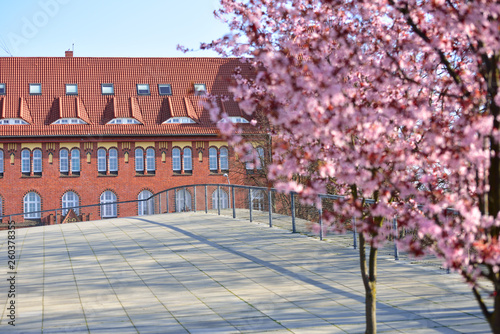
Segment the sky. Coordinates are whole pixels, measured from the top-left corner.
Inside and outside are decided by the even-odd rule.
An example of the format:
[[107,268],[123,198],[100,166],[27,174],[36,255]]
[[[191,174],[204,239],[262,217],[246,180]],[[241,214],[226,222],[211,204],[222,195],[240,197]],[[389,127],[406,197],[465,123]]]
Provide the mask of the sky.
[[[225,24],[214,18],[213,12],[220,6],[218,0],[141,0],[137,1],[123,0],[2,0],[0,4],[0,56],[31,57],[63,57],[66,50],[74,50],[74,57],[194,57],[217,56],[215,52],[199,50],[200,42],[208,42],[221,37],[228,33],[229,29]],[[186,54],[176,49],[178,44],[197,50]]]

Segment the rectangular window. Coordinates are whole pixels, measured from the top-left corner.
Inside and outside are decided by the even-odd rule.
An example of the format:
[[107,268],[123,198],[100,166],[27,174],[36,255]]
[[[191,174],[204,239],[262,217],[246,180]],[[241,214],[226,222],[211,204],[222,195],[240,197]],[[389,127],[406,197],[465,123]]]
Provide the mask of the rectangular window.
[[4,83],[0,83],[0,95],[5,95],[6,93],[6,84]]
[[201,96],[206,95],[206,85],[204,84],[194,84],[194,90],[195,96]]
[[137,84],[137,94],[140,95],[150,95],[150,91],[149,84]]
[[172,95],[172,91],[171,86],[170,84],[159,84],[158,87],[159,95]]
[[41,84],[29,84],[29,91],[30,95],[41,95],[42,93]]
[[102,84],[101,85],[101,89],[102,95],[114,95],[114,84],[110,83],[104,83]]
[[66,84],[66,95],[78,95],[78,88],[77,84]]

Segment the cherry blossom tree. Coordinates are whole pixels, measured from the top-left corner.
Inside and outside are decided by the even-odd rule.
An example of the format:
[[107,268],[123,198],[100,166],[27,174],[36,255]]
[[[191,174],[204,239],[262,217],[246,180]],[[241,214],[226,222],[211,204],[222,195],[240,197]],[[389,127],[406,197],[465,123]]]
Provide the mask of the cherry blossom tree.
[[[366,333],[376,333],[376,253],[391,233],[390,223],[395,216],[399,226],[416,232],[400,239],[398,243],[416,255],[432,252],[442,258],[446,266],[460,273],[468,283],[494,333],[500,333],[500,119],[500,26],[498,1],[422,0],[379,0],[367,1],[345,0],[221,0],[221,9],[216,13],[231,26],[232,33],[201,47],[214,49],[225,55],[242,57],[242,66],[253,66],[257,75],[252,79],[236,74],[237,82],[232,92],[241,107],[250,117],[262,112],[271,124],[272,135],[277,139],[268,175],[280,190],[297,192],[305,202],[319,204],[316,195],[323,192],[334,183],[337,193],[346,196],[325,211],[324,218],[334,228],[341,229],[344,222],[354,217],[360,234],[360,264],[366,295]],[[220,122],[220,130],[237,148],[238,154],[255,159],[236,126],[228,122]],[[293,175],[307,175],[309,181],[305,184],[295,183]],[[224,116],[215,106],[211,109],[214,120]],[[365,247],[369,247],[369,255],[366,261]]]

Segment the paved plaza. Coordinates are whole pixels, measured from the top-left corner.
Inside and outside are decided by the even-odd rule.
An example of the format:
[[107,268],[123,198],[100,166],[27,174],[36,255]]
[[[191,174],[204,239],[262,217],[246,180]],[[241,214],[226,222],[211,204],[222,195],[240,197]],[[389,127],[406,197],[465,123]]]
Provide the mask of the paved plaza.
[[[0,231],[0,254],[3,259],[0,288],[1,317],[0,333],[308,333],[364,333],[364,291],[359,272],[358,252],[350,247],[344,247],[262,224],[204,213],[180,213],[58,225],[16,230],[15,239],[16,274],[8,274],[8,231]],[[490,333],[470,290],[457,275],[398,261],[382,255],[379,259],[377,320],[379,333]],[[15,327],[8,324],[11,301],[15,302]],[[11,288],[15,289],[15,297],[8,297]]]

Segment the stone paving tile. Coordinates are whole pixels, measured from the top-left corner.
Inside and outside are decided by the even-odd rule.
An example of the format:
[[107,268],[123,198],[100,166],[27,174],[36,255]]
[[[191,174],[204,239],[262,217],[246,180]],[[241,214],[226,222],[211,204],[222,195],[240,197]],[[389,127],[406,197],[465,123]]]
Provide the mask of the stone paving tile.
[[[364,290],[359,276],[358,253],[350,247],[348,238],[338,244],[338,238],[325,242],[261,224],[201,213],[150,216],[51,226],[19,230],[17,236],[19,244],[17,328],[6,327],[8,319],[4,310],[0,311],[0,333],[66,333],[235,333],[364,333]],[[423,333],[490,332],[471,294],[455,275],[445,275],[435,270],[426,269],[382,255],[379,262],[377,317],[379,333]],[[0,232],[0,252],[4,250],[6,232]],[[6,297],[0,293],[0,305],[5,305]]]

